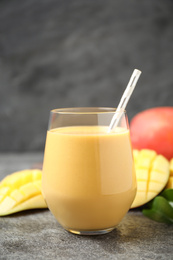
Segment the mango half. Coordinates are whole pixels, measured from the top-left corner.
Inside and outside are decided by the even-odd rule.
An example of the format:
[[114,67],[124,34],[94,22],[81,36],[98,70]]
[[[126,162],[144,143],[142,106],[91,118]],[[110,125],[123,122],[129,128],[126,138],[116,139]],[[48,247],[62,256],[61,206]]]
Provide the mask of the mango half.
[[42,171],[37,169],[28,169],[30,170],[25,170],[13,173],[5,177],[0,183],[0,216],[3,216],[29,209],[40,208],[47,208],[46,202],[45,201],[42,195],[41,189],[41,185]]
[[157,155],[156,151],[145,149],[141,149],[143,150],[133,150],[133,153],[135,165],[137,181],[137,191],[136,196],[132,204],[131,208],[133,208],[138,207],[143,205],[151,200],[161,192],[166,185],[168,181],[170,172],[170,164],[168,160],[163,156],[161,155]]

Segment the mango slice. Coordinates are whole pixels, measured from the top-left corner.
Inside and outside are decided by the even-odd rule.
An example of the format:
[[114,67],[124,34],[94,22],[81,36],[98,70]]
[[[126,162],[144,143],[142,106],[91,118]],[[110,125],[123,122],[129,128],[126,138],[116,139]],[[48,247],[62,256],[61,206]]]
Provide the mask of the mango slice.
[[46,202],[45,201],[42,195],[41,189],[41,185],[42,171],[37,169],[28,169],[30,170],[25,170],[13,173],[5,177],[0,183],[0,216],[3,216],[25,210],[37,208],[47,208]]
[[173,157],[170,161],[170,174],[167,185],[166,186],[167,189],[173,189]]
[[158,195],[166,185],[168,181],[169,175],[170,166],[169,162],[166,158],[161,155],[157,155],[156,151],[145,149],[141,149],[143,150],[133,150],[133,153],[135,165],[137,181],[137,193],[135,198],[131,207],[132,208],[138,207],[143,205],[154,198],[154,197]]
[[173,189],[173,176],[170,176],[168,180],[168,182],[166,186],[166,189]]
[[173,157],[170,161],[170,176],[173,176]]

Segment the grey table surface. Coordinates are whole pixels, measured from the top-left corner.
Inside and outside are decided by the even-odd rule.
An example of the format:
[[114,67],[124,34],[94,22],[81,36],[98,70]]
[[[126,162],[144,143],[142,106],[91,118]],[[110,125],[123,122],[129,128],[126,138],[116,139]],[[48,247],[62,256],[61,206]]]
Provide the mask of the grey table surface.
[[[115,230],[106,235],[94,236],[82,236],[74,235],[64,230],[55,219],[48,209],[43,210],[31,210],[0,218],[0,260],[13,259],[21,260],[40,259],[68,259],[72,260],[85,259],[123,259],[121,260],[130,259],[136,260],[153,259],[162,260],[160,259],[173,260],[173,227],[155,222],[143,216],[139,210],[130,210]],[[38,153],[30,154],[0,154],[0,179],[9,174],[15,171],[33,167],[37,162],[42,162],[43,154]]]

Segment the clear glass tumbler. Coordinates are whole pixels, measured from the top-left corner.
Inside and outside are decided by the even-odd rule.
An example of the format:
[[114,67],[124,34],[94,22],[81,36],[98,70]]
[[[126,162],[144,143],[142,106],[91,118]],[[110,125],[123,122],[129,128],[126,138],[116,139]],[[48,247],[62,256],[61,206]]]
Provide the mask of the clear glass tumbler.
[[124,110],[117,127],[108,134],[108,127],[116,110],[115,108],[97,108],[88,107],[84,108],[68,108],[51,110],[45,148],[43,168],[43,177],[42,181],[43,195],[47,203],[48,207],[60,224],[67,230],[73,233],[82,235],[103,234],[112,231],[122,219],[130,208],[136,193],[136,178],[127,116]]

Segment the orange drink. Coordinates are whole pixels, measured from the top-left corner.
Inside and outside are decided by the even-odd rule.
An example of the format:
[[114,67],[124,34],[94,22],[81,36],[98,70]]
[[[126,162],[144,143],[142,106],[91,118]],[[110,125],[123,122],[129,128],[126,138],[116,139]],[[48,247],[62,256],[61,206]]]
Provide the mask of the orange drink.
[[[56,110],[52,112],[54,117],[50,122],[50,128],[47,133],[44,158],[43,171],[43,194],[50,210],[62,226],[67,230],[77,234],[100,234],[108,232],[114,229],[117,224],[121,221],[129,209],[134,199],[136,192],[136,182],[133,158],[129,131],[127,124],[127,118],[121,119],[121,126],[116,127],[111,133],[108,133],[108,121],[109,123],[114,112],[110,109],[95,109],[94,112],[90,112],[85,108],[80,108],[79,111],[71,111],[64,122],[69,122],[62,124],[64,113],[68,112]],[[70,117],[75,117],[75,123],[71,121]],[[97,124],[100,120],[100,125]],[[59,119],[61,122],[59,126]]]

